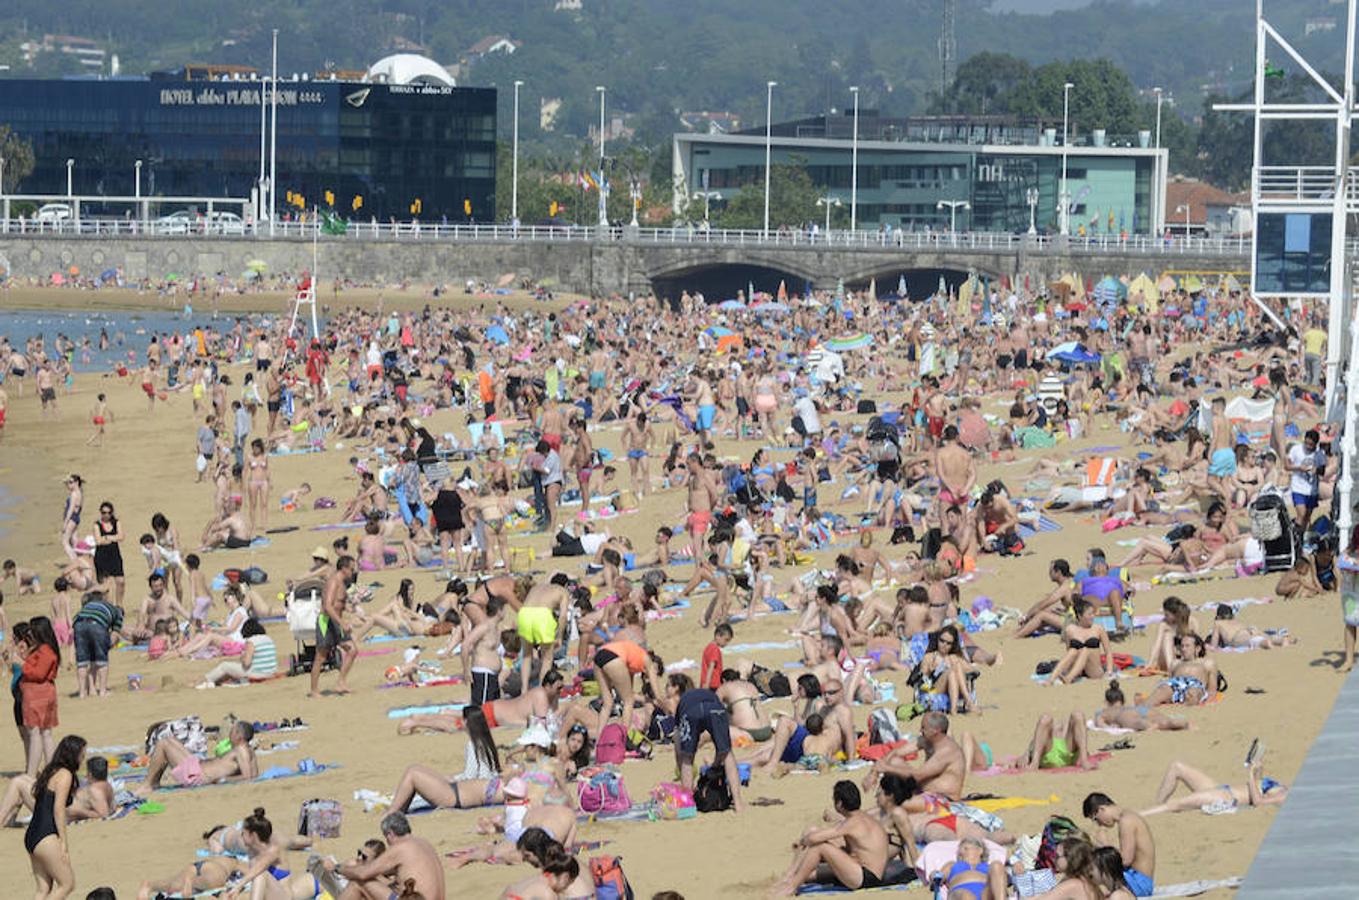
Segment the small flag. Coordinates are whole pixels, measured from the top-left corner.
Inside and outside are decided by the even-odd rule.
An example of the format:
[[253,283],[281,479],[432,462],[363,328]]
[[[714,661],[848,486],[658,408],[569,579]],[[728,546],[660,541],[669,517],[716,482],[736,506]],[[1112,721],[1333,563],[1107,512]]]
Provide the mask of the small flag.
[[599,184],[591,173],[587,171],[582,173],[582,182],[587,191],[592,188],[599,189],[600,185]]

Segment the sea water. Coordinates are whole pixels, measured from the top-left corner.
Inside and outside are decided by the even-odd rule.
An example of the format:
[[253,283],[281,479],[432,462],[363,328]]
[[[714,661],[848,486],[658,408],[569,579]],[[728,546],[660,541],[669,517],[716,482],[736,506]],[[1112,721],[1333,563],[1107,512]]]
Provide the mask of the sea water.
[[[217,315],[162,311],[52,310],[26,309],[0,310],[0,334],[8,338],[12,346],[22,352],[25,342],[32,337],[43,337],[50,354],[58,334],[63,334],[78,345],[74,353],[74,367],[77,372],[106,371],[129,359],[128,352],[133,352],[138,363],[145,359],[145,349],[152,335],[189,334],[197,327],[226,331],[232,328],[238,318],[256,322],[261,318],[258,314],[251,316]],[[101,332],[108,334],[109,346],[102,351],[99,346]],[[88,355],[81,344],[84,337],[91,339]]]

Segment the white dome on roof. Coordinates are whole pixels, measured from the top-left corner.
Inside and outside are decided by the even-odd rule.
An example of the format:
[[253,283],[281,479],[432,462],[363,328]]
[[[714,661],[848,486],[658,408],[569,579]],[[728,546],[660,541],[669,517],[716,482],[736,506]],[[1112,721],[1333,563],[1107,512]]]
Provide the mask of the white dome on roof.
[[368,78],[374,81],[391,84],[434,84],[453,87],[457,84],[444,67],[427,57],[416,54],[402,53],[388,56],[373,64],[368,71]]

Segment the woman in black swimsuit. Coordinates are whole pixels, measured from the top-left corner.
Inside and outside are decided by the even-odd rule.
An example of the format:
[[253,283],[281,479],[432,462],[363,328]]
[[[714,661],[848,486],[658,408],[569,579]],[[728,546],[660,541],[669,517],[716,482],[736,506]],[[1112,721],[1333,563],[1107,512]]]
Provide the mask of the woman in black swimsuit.
[[75,877],[70,860],[67,836],[67,807],[72,803],[78,782],[77,773],[84,760],[86,741],[79,736],[69,735],[61,740],[48,763],[36,780],[33,790],[35,800],[33,815],[25,833],[24,844],[30,856],[38,897],[67,897],[75,888]]
[[97,580],[102,583],[112,578],[115,587],[114,594],[116,606],[122,607],[125,587],[123,558],[119,544],[123,538],[120,525],[114,513],[114,507],[110,502],[106,501],[100,504],[100,515],[96,525],[94,563]]
[[1065,627],[1062,635],[1067,649],[1048,680],[1040,683],[1046,685],[1072,681],[1083,675],[1089,678],[1111,678],[1113,673],[1112,657],[1107,630],[1094,622],[1095,605],[1083,599],[1075,599],[1072,604],[1075,621]]

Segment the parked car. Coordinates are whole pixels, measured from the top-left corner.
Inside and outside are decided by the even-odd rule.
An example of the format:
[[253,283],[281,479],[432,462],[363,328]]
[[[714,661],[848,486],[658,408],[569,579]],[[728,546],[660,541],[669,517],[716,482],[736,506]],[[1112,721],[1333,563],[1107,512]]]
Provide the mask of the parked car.
[[245,223],[238,214],[227,211],[212,211],[208,216],[209,230],[218,233],[232,235],[243,235],[246,230]]
[[155,220],[153,224],[155,233],[162,234],[186,234],[190,232],[195,220],[194,214],[186,210],[180,210],[161,217]]

